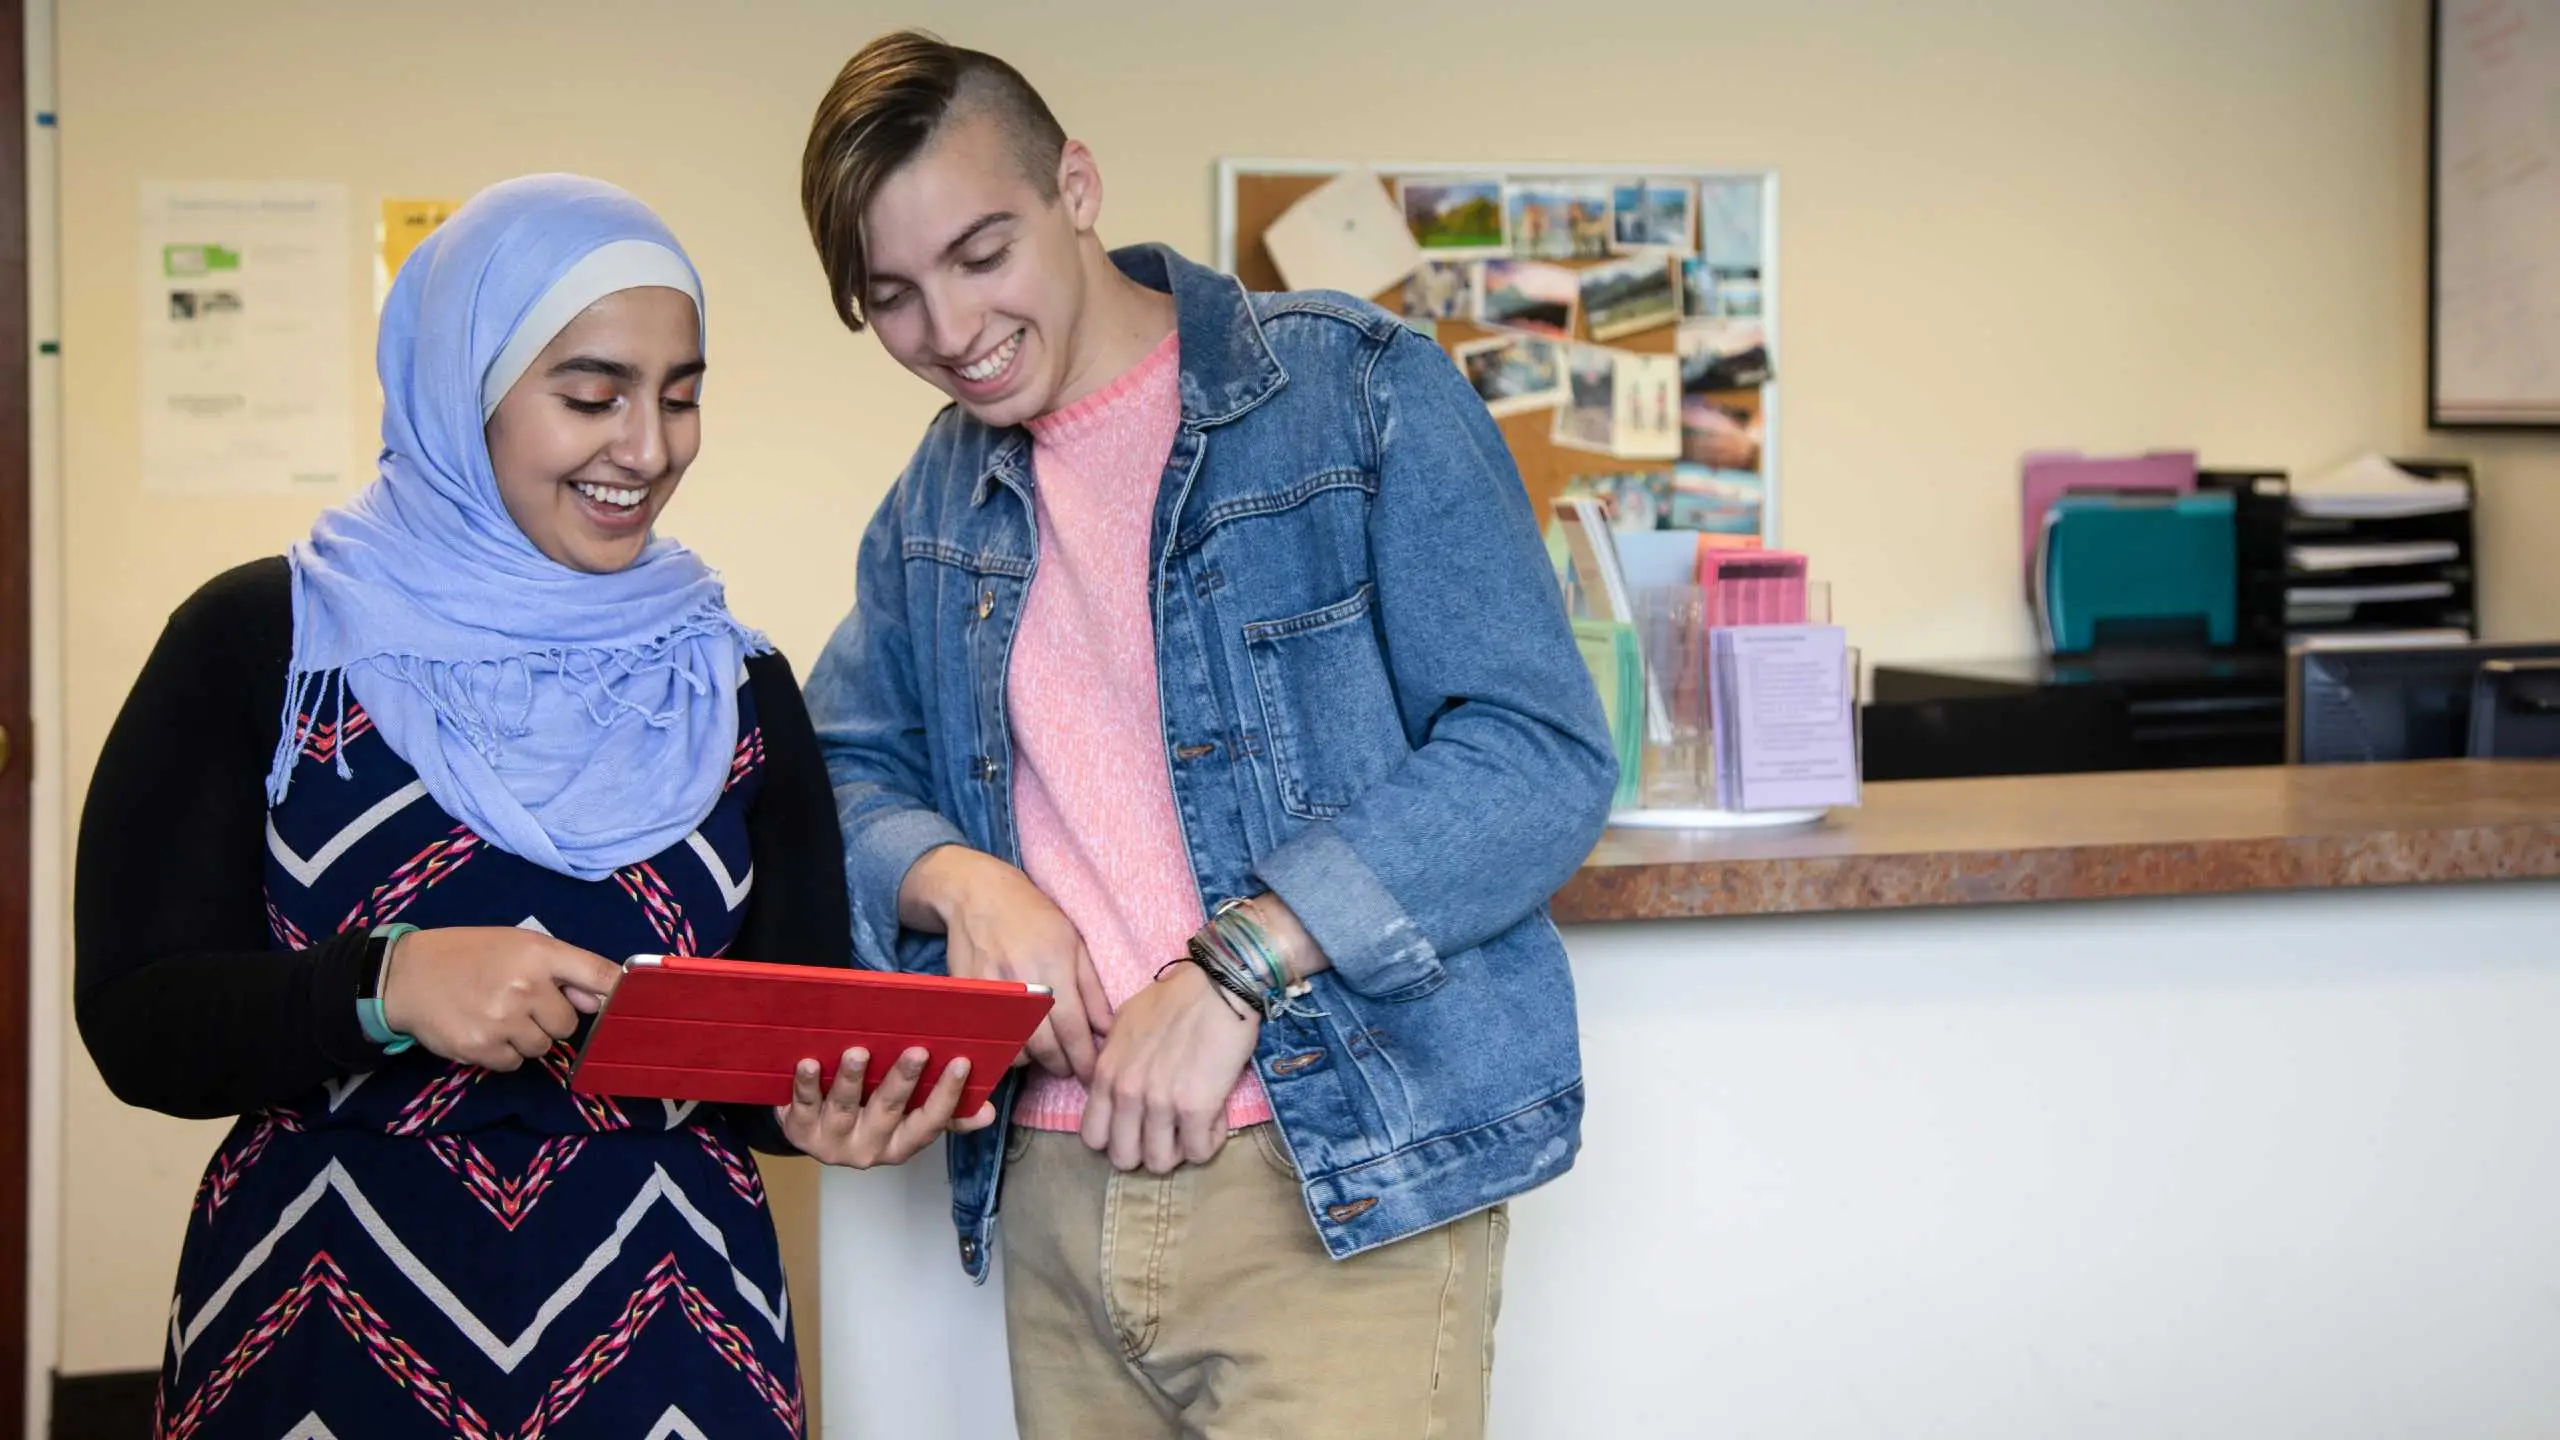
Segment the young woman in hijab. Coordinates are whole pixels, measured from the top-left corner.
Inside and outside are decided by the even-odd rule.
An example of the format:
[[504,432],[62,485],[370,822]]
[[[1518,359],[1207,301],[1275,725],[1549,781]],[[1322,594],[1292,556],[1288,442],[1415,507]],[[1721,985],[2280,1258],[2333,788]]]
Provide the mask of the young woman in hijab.
[[240,1116],[203,1178],[188,1222],[161,1381],[161,1433],[167,1437],[792,1436],[804,1429],[784,1275],[749,1143],[855,1166],[904,1160],[944,1128],[973,1129],[990,1117],[952,1117],[960,1076],[916,1096],[912,1051],[865,1106],[854,1052],[823,1102],[814,1061],[778,1112],[582,1097],[566,1089],[574,1037],[620,973],[608,958],[659,951],[843,966],[850,938],[835,808],[807,715],[786,662],[729,612],[717,574],[653,528],[697,453],[704,350],[699,278],[673,238],[640,202],[598,181],[546,175],[500,184],[469,202],[404,264],[379,327],[384,444],[378,481],[290,550],[216,578],[175,613],[105,745],[85,811],[77,859],[79,1029],[109,1086],[127,1102],[186,1117]]

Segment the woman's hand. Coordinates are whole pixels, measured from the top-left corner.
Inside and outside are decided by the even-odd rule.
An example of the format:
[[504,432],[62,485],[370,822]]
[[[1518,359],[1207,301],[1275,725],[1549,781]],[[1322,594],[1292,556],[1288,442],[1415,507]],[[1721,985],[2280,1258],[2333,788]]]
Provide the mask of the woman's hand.
[[1111,1030],[1109,1004],[1096,969],[1072,921],[1019,869],[991,856],[951,844],[930,852],[913,866],[901,889],[901,914],[912,926],[925,919],[947,936],[947,967],[951,976],[1045,985],[1051,992],[1054,1006],[1025,1046],[1030,1058],[1051,1074],[1090,1080],[1094,1072],[1098,1038]]
[[512,1071],[575,1033],[581,1014],[594,1014],[620,978],[621,968],[601,957],[537,932],[516,928],[465,928],[422,930],[396,940],[380,997],[384,1022],[440,1057],[497,1071]]
[[823,1163],[859,1169],[904,1163],[945,1132],[970,1133],[994,1123],[994,1106],[985,1102],[965,1121],[953,1118],[971,1068],[967,1058],[955,1058],[944,1069],[936,1084],[912,1110],[908,1107],[929,1056],[921,1047],[903,1053],[867,1103],[860,1098],[869,1055],[857,1047],[841,1056],[833,1086],[821,1097],[819,1061],[803,1060],[795,1071],[792,1103],[774,1111],[786,1138],[799,1150]]

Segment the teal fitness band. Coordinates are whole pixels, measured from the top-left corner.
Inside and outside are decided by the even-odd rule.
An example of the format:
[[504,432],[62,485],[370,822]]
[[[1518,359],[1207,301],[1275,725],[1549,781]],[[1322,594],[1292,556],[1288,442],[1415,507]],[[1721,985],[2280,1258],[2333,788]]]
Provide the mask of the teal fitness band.
[[414,1037],[392,1029],[385,1020],[381,996],[394,950],[399,940],[417,930],[416,926],[396,923],[376,927],[371,931],[367,946],[366,978],[356,1003],[357,1020],[366,1040],[382,1048],[386,1056],[401,1054],[415,1045]]

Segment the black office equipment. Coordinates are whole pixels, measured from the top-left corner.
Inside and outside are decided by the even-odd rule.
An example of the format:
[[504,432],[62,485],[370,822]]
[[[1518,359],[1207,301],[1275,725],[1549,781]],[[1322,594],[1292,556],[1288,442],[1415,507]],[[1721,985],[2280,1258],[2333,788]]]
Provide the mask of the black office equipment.
[[[2474,482],[2467,462],[2401,459],[2391,462],[2414,476],[2459,482],[2464,503],[2422,514],[2362,513],[2316,494],[2299,497],[2281,470],[2201,469],[2197,486],[2233,496],[2237,644],[2230,649],[2110,646],[2063,659],[1877,665],[1865,725],[1864,775],[1870,780],[2279,764],[2299,749],[2287,646],[2383,643],[2406,649],[2421,634],[2459,645],[2475,639]],[[2422,698],[2415,723],[2427,753],[2462,755],[2468,748],[2469,686],[2476,659],[2457,676],[2463,697],[2440,705]],[[2338,758],[2361,758],[2362,730],[2334,714],[2321,736],[2344,747]],[[2471,646],[2483,660],[2510,652]],[[2501,744],[2531,744],[2518,730]]]
[[2560,644],[2473,644],[2451,643],[2338,648],[2299,645],[2290,653],[2287,671],[2287,759],[2297,763],[2322,764],[2460,758],[2471,754],[2474,734],[2473,697],[2485,664],[2560,660]]
[[1876,666],[1865,721],[1864,775],[1869,781],[2271,764],[2284,760],[2284,657],[2273,651],[2221,652],[2197,649],[2100,652],[2062,659],[2036,657],[2010,662]]
[[[2208,470],[2198,472],[2198,486],[2234,495],[2240,646],[2280,649],[2292,642],[2323,636],[2445,630],[2477,635],[2473,506],[2431,514],[2346,516],[2303,513],[2282,471]],[[2415,476],[2458,483],[2476,500],[2475,478],[2468,462],[2398,458],[2391,463]],[[2321,565],[2320,557],[2362,553],[2377,562],[2342,568]]]
[[2560,660],[2498,660],[2484,662],[2475,677],[2470,712],[2469,756],[2482,759],[2560,758]]
[[2280,651],[2285,643],[2286,536],[2291,517],[2289,480],[2284,472],[2265,470],[2199,470],[2198,488],[2225,491],[2233,496],[2238,628],[2238,649]]
[[2135,769],[2135,752],[2124,707],[2099,691],[2084,688],[2038,695],[2030,704],[2003,695],[1964,695],[1868,704],[1862,711],[1861,775],[1869,781],[1942,779]]

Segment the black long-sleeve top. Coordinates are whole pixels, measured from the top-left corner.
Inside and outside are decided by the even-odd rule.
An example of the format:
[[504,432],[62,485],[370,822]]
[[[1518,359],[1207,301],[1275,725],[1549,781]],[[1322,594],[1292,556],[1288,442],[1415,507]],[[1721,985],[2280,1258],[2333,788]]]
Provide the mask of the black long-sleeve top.
[[[236,568],[203,587],[173,615],[109,735],[92,779],[78,839],[75,885],[75,1013],[80,1034],[111,1091],[125,1102],[187,1118],[212,1118],[288,1103],[321,1083],[379,1065],[381,1052],[364,1039],[355,1014],[368,936],[359,929],[295,950],[274,948],[264,893],[265,776],[278,743],[292,637],[289,569],[279,557]],[[746,666],[764,734],[766,781],[748,817],[755,882],[734,950],[759,959],[842,966],[851,962],[841,837],[824,764],[789,664],[775,653],[750,659]],[[760,1148],[780,1145],[769,1111],[739,1117]]]

